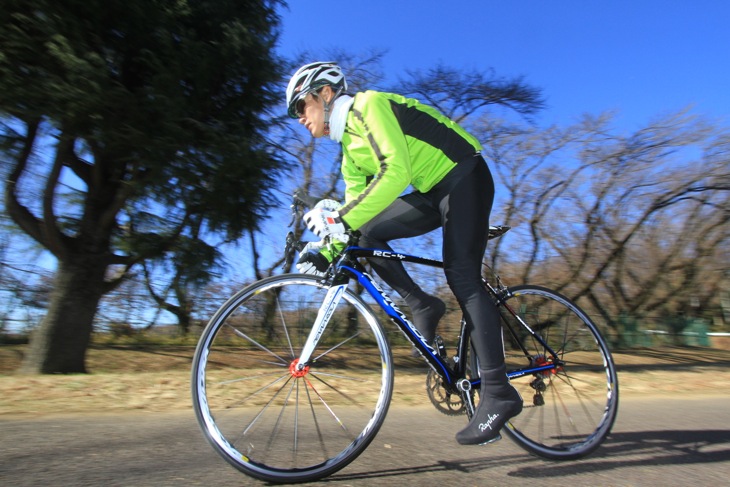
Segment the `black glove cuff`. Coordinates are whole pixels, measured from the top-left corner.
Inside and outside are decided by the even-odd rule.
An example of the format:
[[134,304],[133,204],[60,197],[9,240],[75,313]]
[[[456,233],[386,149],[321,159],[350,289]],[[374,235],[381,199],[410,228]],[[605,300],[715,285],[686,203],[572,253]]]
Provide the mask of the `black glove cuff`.
[[317,271],[322,272],[326,271],[330,264],[326,257],[320,253],[310,253],[300,259],[300,263],[309,262],[313,264]]
[[312,261],[315,267],[318,271],[322,272],[326,271],[330,264],[326,257],[320,253],[314,255],[313,261]]

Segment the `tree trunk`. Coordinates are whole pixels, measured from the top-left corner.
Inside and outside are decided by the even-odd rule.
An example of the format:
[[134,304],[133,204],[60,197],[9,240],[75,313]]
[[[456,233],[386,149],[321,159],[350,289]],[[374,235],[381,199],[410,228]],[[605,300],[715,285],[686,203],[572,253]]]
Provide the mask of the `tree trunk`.
[[85,356],[90,342],[94,319],[99,302],[103,294],[105,265],[93,264],[80,258],[72,258],[59,264],[48,310],[39,327],[33,333],[28,351],[19,372],[28,374],[73,373],[86,373]]

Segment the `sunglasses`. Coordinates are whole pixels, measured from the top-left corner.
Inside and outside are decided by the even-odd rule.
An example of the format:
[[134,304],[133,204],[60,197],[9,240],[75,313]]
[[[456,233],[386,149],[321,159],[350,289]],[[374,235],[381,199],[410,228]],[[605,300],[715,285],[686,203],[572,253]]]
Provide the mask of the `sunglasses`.
[[295,112],[296,116],[300,118],[303,116],[306,105],[306,99],[308,95],[312,95],[313,100],[314,99],[318,98],[320,89],[319,91],[309,91],[296,102],[295,107]]
[[306,100],[305,102],[306,94],[304,98],[303,96],[295,105],[295,114],[299,117],[301,118],[303,116],[304,110],[306,106]]

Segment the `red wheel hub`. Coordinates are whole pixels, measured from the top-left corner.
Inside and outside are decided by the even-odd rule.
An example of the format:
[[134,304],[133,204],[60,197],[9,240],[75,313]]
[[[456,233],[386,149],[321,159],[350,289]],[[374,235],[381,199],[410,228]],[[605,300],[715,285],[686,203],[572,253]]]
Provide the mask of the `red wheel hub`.
[[296,378],[301,378],[307,375],[309,371],[310,367],[307,365],[300,369],[298,366],[299,360],[298,358],[291,362],[289,367],[290,373]]
[[[541,366],[553,365],[553,362],[544,356],[541,355],[534,358],[533,361],[534,366],[540,367]],[[561,366],[557,366],[552,369],[546,370],[541,372],[540,374],[546,377],[550,375],[556,375],[562,368]]]

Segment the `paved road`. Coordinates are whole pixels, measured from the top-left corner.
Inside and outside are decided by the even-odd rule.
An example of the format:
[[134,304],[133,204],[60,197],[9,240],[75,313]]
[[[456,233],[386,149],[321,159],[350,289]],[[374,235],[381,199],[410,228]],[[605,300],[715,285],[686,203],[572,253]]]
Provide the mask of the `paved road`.
[[[463,419],[443,416],[432,408],[395,406],[390,412],[385,425],[368,450],[351,465],[328,479],[308,485],[351,486],[447,486],[538,485],[645,486],[726,485],[730,476],[730,410],[727,397],[681,398],[639,398],[622,398],[619,415],[610,439],[594,455],[579,461],[556,463],[531,457],[507,439],[486,447],[459,447],[453,439],[453,434],[463,423]],[[59,417],[30,420],[0,420],[0,486],[204,486],[215,487],[265,485],[239,473],[217,456],[204,440],[191,412]]]

